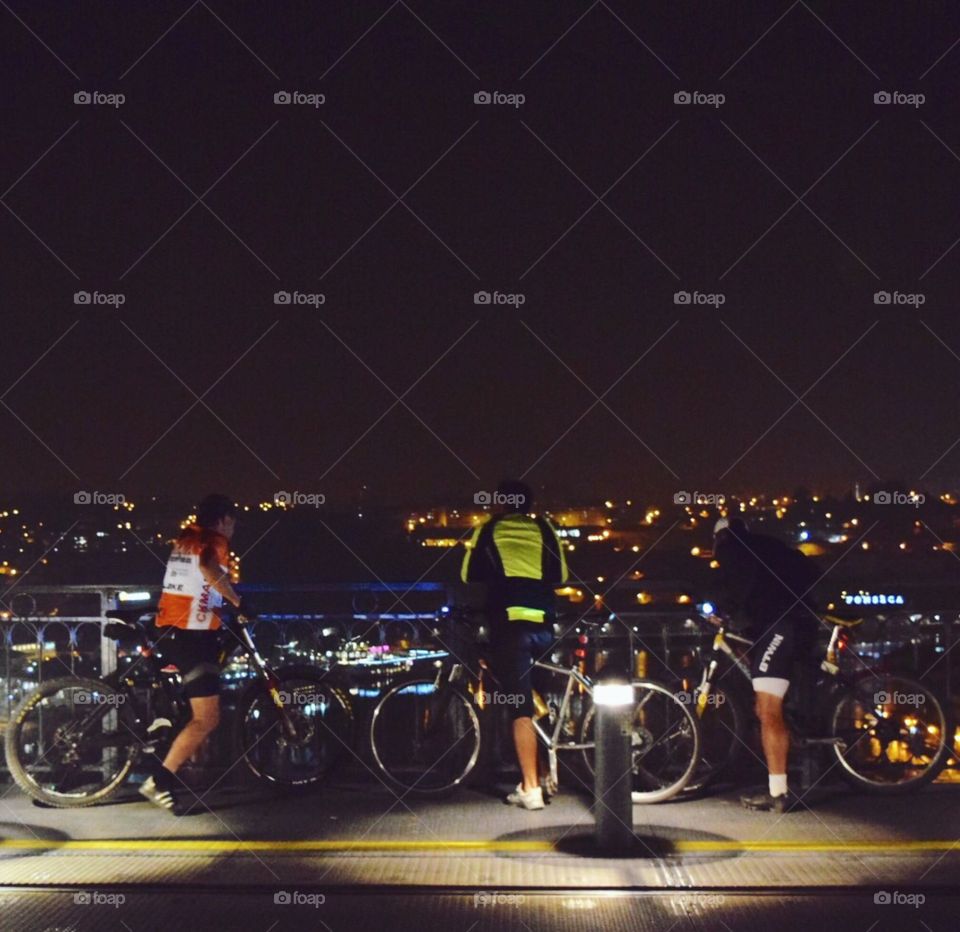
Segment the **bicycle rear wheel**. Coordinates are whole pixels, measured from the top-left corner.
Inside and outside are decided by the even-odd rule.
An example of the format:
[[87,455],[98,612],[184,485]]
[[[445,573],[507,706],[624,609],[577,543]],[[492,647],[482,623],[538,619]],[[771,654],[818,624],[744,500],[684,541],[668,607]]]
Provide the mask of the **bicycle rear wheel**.
[[[700,729],[689,703],[684,702],[666,686],[649,680],[633,680],[635,699],[631,737],[632,777],[632,798],[635,803],[656,803],[672,798],[683,790],[694,774],[700,754]],[[594,742],[595,706],[591,705],[584,718],[580,742],[591,746]],[[594,771],[594,749],[588,746],[583,752],[585,763],[592,777]]]
[[89,806],[107,799],[124,783],[140,754],[140,743],[125,708],[128,696],[125,692],[102,680],[67,677],[45,682],[15,709],[5,735],[5,755],[11,775],[21,789],[36,800],[59,809]]
[[840,693],[832,713],[831,735],[842,739],[843,746],[833,745],[832,751],[846,781],[855,787],[871,793],[892,795],[917,789],[933,781],[943,769],[952,751],[953,729],[950,718],[936,695],[920,683],[899,675],[883,674],[862,677]]
[[463,783],[478,761],[481,740],[479,718],[469,695],[448,683],[437,684],[434,678],[411,678],[394,685],[380,699],[373,713],[370,733],[373,756],[378,768],[393,785],[414,794],[441,794],[452,790]]
[[698,716],[701,742],[699,760],[694,773],[684,790],[689,793],[704,789],[724,774],[728,774],[739,761],[746,747],[750,718],[746,706],[738,695],[714,684],[703,711],[697,709],[698,690],[691,693],[693,711]]

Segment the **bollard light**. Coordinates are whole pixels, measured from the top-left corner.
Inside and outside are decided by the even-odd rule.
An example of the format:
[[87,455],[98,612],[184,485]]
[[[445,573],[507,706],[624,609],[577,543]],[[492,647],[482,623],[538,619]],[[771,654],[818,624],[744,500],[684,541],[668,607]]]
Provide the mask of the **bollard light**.
[[631,760],[632,724],[635,700],[634,688],[623,672],[605,668],[601,673],[601,680],[594,685],[593,699],[596,707],[596,719],[594,733],[594,755],[595,759],[594,788],[595,840],[598,850],[613,856],[629,853],[634,846],[632,798]]
[[633,686],[626,682],[608,681],[599,683],[594,686],[593,700],[596,705],[609,706],[625,706],[632,705],[634,701],[634,693]]

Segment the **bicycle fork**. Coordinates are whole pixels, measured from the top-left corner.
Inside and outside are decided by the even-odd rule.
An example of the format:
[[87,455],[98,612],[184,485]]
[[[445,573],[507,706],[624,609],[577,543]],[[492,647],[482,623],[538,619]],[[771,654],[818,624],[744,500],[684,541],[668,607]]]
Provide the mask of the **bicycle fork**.
[[278,712],[286,737],[293,741],[299,739],[296,727],[286,708],[279,690],[279,681],[260,655],[246,627],[244,625],[241,629],[241,636],[249,655],[266,687],[268,693]]

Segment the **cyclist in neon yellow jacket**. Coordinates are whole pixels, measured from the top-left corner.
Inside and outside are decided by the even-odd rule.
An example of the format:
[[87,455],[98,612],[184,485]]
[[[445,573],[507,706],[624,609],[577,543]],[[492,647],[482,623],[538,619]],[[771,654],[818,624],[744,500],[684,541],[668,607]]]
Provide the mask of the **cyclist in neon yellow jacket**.
[[532,515],[533,495],[528,485],[510,480],[501,483],[492,502],[501,510],[476,530],[467,545],[461,572],[463,582],[487,584],[485,607],[490,624],[494,669],[499,685],[491,697],[492,705],[505,704],[512,710],[514,742],[523,780],[506,800],[525,809],[542,809],[544,804],[537,768],[537,741],[532,722],[533,712],[531,673],[534,662],[549,651],[554,639],[555,588],[567,581],[567,567],[564,552],[555,528],[545,517]]

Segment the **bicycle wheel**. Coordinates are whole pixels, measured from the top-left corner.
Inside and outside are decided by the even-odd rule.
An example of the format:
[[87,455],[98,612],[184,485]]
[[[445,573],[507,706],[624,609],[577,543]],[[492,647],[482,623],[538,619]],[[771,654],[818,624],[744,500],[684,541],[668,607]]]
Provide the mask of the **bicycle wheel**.
[[373,756],[378,768],[391,783],[407,791],[418,794],[438,794],[450,791],[462,783],[474,768],[479,757],[481,742],[479,717],[469,695],[448,683],[438,685],[433,678],[413,678],[392,686],[379,701],[373,713],[370,733]]
[[[635,803],[654,803],[667,800],[681,792],[694,774],[700,753],[700,729],[689,703],[684,702],[666,686],[649,680],[633,680],[636,701],[633,714],[631,740],[632,750],[632,798]],[[584,718],[581,734],[581,744],[593,745],[595,709],[592,703]],[[592,777],[594,771],[594,749],[588,746],[583,752],[585,763]]]
[[277,671],[278,691],[297,734],[289,735],[273,699],[259,682],[255,683],[241,700],[237,709],[235,742],[249,771],[260,781],[285,788],[307,787],[317,783],[327,775],[350,746],[352,733],[352,712],[346,696],[322,671],[309,667],[288,667]]
[[838,697],[831,716],[831,735],[843,739],[843,746],[833,746],[832,750],[844,778],[853,786],[874,794],[897,794],[917,789],[933,781],[944,768],[953,744],[953,728],[949,718],[937,696],[920,683],[898,675],[883,674],[862,677],[843,690]]
[[742,699],[735,693],[729,692],[714,683],[707,703],[702,711],[698,711],[696,691],[692,695],[692,709],[698,717],[700,729],[700,757],[693,775],[685,788],[685,792],[694,792],[704,789],[734,767],[744,751],[748,733],[750,718]]
[[89,806],[107,799],[124,783],[140,754],[140,742],[133,728],[132,715],[124,709],[129,697],[125,692],[102,680],[67,677],[46,682],[24,699],[14,712],[5,734],[5,755],[11,775],[19,787],[34,799],[54,807],[68,808]]

